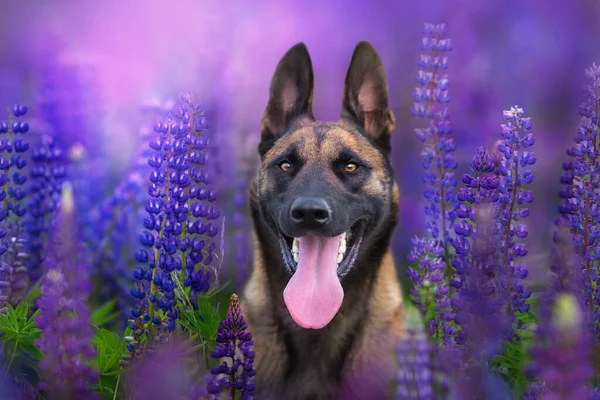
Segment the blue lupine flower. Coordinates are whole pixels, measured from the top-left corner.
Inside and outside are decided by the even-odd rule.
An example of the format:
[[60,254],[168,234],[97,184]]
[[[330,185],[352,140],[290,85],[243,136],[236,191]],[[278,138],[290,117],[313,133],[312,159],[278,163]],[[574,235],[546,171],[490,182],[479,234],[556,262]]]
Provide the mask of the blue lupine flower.
[[[597,208],[600,203],[600,178],[598,174],[598,164],[600,153],[598,138],[600,131],[600,100],[599,96],[600,86],[600,66],[593,64],[586,72],[587,77],[591,80],[590,84],[584,86],[584,91],[587,96],[586,100],[579,108],[582,119],[578,128],[574,145],[567,150],[568,157],[563,164],[564,173],[559,180],[563,186],[560,192],[561,202],[559,209],[561,217],[557,222],[558,227],[564,227],[570,231],[572,238],[565,240],[572,241],[576,248],[579,258],[578,267],[572,268],[584,271],[582,293],[584,306],[591,311],[589,329],[596,334],[596,340],[600,340],[600,275],[599,270],[600,250],[600,218]],[[556,266],[554,273],[562,272],[567,273]]]
[[144,205],[147,201],[146,190],[148,183],[148,177],[152,169],[148,164],[148,159],[154,155],[154,151],[147,145],[154,136],[150,121],[155,121],[157,117],[164,118],[172,108],[169,104],[165,105],[144,104],[141,109],[144,120],[141,125],[137,144],[136,153],[128,170],[128,174],[124,181],[119,184],[108,197],[94,207],[91,218],[93,233],[88,239],[96,285],[94,293],[101,302],[117,298],[117,310],[125,314],[123,321],[127,321],[133,302],[132,296],[129,295],[131,274],[136,265],[136,260],[131,257],[139,247],[138,235],[144,219]]
[[42,280],[42,294],[37,303],[41,313],[34,318],[42,333],[36,344],[44,355],[39,365],[42,375],[41,389],[47,390],[50,399],[94,399],[99,398],[90,383],[95,382],[99,373],[87,364],[96,355],[91,342],[93,334],[90,324],[90,311],[86,303],[90,291],[89,268],[83,261],[83,255],[78,234],[77,221],[73,195],[70,187],[67,183],[62,192],[62,200],[60,204],[60,211],[50,233],[48,255],[45,261],[47,271]]
[[448,59],[443,53],[452,49],[451,39],[444,38],[445,33],[445,24],[436,25],[426,24],[423,30],[424,36],[421,43],[422,54],[417,64],[422,68],[418,73],[417,81],[419,85],[413,94],[414,104],[412,111],[413,115],[427,119],[429,127],[416,130],[417,137],[426,145],[422,153],[424,173],[423,180],[426,186],[425,197],[430,203],[426,207],[425,211],[428,216],[427,228],[434,239],[440,239],[445,247],[451,244],[451,226],[454,221],[453,205],[455,201],[454,188],[457,183],[453,172],[458,165],[453,154],[456,147],[451,136],[452,131],[447,104],[450,100],[448,92],[449,80],[442,72],[448,67]]
[[24,227],[23,218],[26,213],[25,200],[27,193],[25,189],[27,178],[23,171],[27,164],[26,155],[30,145],[20,137],[29,131],[29,126],[27,122],[20,120],[28,111],[27,106],[18,104],[8,109],[8,122],[0,122],[0,135],[5,137],[0,140],[0,201],[2,205],[0,209],[0,270],[0,310],[8,302],[16,304],[27,288],[26,269],[23,263],[28,254],[22,249],[26,233]]
[[498,265],[497,257],[498,230],[495,221],[498,214],[498,180],[494,173],[494,164],[486,149],[480,147],[471,163],[471,168],[475,175],[464,174],[462,180],[466,187],[461,189],[456,198],[463,203],[455,209],[459,220],[455,225],[456,238],[454,242],[456,253],[453,262],[455,273],[450,283],[455,290],[453,301],[457,316],[455,322],[463,329],[456,335],[456,343],[462,346],[465,365],[471,363],[475,360],[488,359],[499,351],[500,344],[506,329],[502,310],[506,302],[502,287],[499,283],[507,279],[507,275]]
[[50,226],[55,215],[60,199],[62,186],[66,178],[66,160],[64,152],[57,145],[53,137],[47,135],[42,137],[41,143],[33,148],[31,152],[30,180],[28,198],[28,215],[26,226],[28,236],[27,249],[30,256],[27,262],[29,279],[33,282],[37,281],[43,274],[41,270],[45,252],[44,246],[48,236]]
[[423,30],[424,36],[421,43],[422,54],[417,63],[421,69],[418,73],[417,80],[419,85],[413,94],[414,104],[412,114],[428,120],[429,127],[416,130],[417,136],[425,145],[422,154],[424,171],[423,180],[425,187],[424,196],[427,202],[425,209],[427,230],[433,240],[415,238],[412,242],[415,246],[408,261],[419,264],[408,273],[416,284],[411,294],[423,313],[428,316],[429,332],[449,345],[456,330],[451,324],[454,317],[449,301],[450,248],[452,241],[451,229],[456,217],[454,212],[456,200],[454,189],[457,183],[454,172],[458,165],[453,153],[457,149],[451,136],[452,131],[447,104],[450,99],[448,93],[449,79],[442,73],[447,67],[448,61],[444,53],[452,49],[452,43],[450,39],[445,38],[445,24],[436,25],[427,23]]
[[411,293],[414,302],[425,315],[433,315],[428,322],[428,331],[431,336],[443,340],[446,345],[451,344],[451,339],[457,331],[452,323],[455,318],[450,306],[449,287],[445,280],[445,273],[446,265],[443,261],[444,251],[437,240],[414,237],[412,240],[413,248],[408,258],[409,262],[414,263],[416,268],[409,267],[407,273],[414,283]]
[[92,219],[96,234],[90,250],[93,272],[97,278],[95,291],[99,301],[103,303],[114,299],[118,300],[115,308],[124,314],[126,320],[133,304],[129,292],[131,272],[134,267],[130,256],[139,245],[135,233],[138,221],[138,208],[142,208],[145,182],[138,172],[132,172],[123,183],[116,187],[111,196],[99,205],[94,211]]
[[531,132],[532,126],[531,119],[523,116],[523,109],[515,105],[510,110],[504,111],[504,117],[508,122],[502,125],[502,135],[505,139],[498,146],[498,150],[503,153],[504,157],[499,167],[500,179],[498,188],[500,193],[499,202],[501,206],[499,218],[500,230],[500,248],[502,265],[509,278],[503,282],[504,288],[510,299],[509,308],[507,315],[514,321],[517,313],[527,313],[530,305],[526,303],[531,293],[523,282],[528,274],[527,266],[523,263],[519,263],[519,259],[527,255],[527,249],[523,240],[528,234],[526,226],[520,222],[530,214],[527,205],[533,201],[532,191],[525,188],[532,183],[534,177],[530,167],[535,164],[536,160],[534,153],[530,151],[535,141]]
[[397,378],[398,384],[396,392],[396,397],[403,400],[416,399],[425,400],[434,398],[434,373],[432,363],[432,347],[426,334],[420,331],[409,330],[398,346],[398,354],[399,368],[397,374]]
[[[132,313],[132,322],[142,333],[145,329],[160,342],[167,338],[165,334],[175,329],[179,311],[175,306],[178,299],[187,307],[191,305],[186,293],[177,288],[189,287],[191,295],[207,292],[210,286],[211,271],[216,245],[214,239],[219,231],[216,221],[220,216],[220,211],[213,205],[217,199],[217,192],[211,188],[211,175],[206,171],[208,140],[203,134],[209,127],[202,112],[189,96],[180,96],[180,103],[176,106],[167,122],[154,124],[154,130],[157,136],[148,143],[155,153],[147,160],[152,169],[148,193],[150,198],[144,207],[148,213],[143,223],[145,229],[139,239],[143,247],[135,255],[138,265],[133,273],[135,284],[130,293],[136,300],[137,306]],[[163,332],[155,336],[154,331]],[[130,345],[130,352],[136,350]]]
[[497,238],[493,236],[492,241],[482,239],[490,239],[478,234],[477,229],[482,230],[489,229],[485,226],[476,227],[478,211],[497,213],[495,206],[489,207],[498,201],[498,178],[493,174],[494,164],[485,148],[480,147],[470,165],[474,175],[466,174],[461,178],[466,187],[460,189],[457,198],[461,203],[456,209],[455,213],[459,220],[454,227],[456,235],[454,242],[456,254],[453,260],[453,265],[455,269],[455,275],[451,281],[453,287],[460,289],[466,271],[474,267],[488,269],[492,267],[491,257],[496,253],[494,242]]
[[217,335],[217,348],[211,352],[212,357],[222,361],[219,366],[211,369],[211,373],[216,376],[208,386],[208,392],[218,399],[221,392],[230,393],[234,399],[236,394],[241,394],[241,398],[249,400],[253,398],[255,386],[251,379],[256,373],[253,367],[254,353],[251,349],[253,344],[252,335],[247,329],[247,325],[242,314],[237,294],[233,294],[230,299],[228,314],[219,327]]

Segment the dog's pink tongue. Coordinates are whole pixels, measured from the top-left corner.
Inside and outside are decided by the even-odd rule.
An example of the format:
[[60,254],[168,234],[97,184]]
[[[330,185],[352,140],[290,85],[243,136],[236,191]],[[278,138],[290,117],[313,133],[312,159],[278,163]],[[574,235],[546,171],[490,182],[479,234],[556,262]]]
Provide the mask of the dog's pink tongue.
[[284,291],[284,300],[292,317],[297,324],[304,328],[320,329],[328,324],[334,317],[341,306],[344,295],[343,289],[337,275],[337,256],[340,237],[320,237],[308,235],[299,239],[299,261],[295,272]]

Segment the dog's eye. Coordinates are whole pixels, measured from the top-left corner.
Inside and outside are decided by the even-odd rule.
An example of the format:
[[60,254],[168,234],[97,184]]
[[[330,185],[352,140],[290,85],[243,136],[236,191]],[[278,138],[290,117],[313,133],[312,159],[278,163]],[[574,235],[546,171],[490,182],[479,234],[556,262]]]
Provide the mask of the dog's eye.
[[291,164],[287,161],[284,161],[279,164],[279,165],[282,171],[287,172],[292,168]]
[[344,171],[348,173],[351,173],[356,171],[358,167],[357,164],[353,163],[349,163],[344,167]]

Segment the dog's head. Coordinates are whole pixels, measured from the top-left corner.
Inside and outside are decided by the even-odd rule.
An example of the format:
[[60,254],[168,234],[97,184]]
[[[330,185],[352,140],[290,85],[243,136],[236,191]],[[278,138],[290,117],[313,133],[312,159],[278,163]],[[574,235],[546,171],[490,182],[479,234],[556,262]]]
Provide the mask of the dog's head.
[[365,41],[356,46],[345,80],[341,119],[336,123],[316,121],[312,114],[313,74],[311,59],[303,42],[291,48],[279,62],[271,82],[269,101],[263,116],[259,151],[262,161],[257,188],[259,209],[270,230],[278,237],[284,263],[291,276],[284,293],[284,299],[292,317],[301,327],[319,329],[331,321],[341,306],[344,294],[341,281],[366,251],[362,246],[375,240],[388,219],[392,199],[393,175],[389,160],[390,136],[395,124],[394,116],[388,106],[388,86],[381,60],[372,46]]

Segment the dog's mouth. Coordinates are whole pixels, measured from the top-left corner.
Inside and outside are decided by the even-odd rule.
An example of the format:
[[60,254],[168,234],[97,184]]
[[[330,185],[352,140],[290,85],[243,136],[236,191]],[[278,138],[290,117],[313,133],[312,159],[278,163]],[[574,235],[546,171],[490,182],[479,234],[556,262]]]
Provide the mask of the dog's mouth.
[[[362,221],[358,221],[349,229],[340,235],[333,237],[320,237],[324,240],[329,240],[334,238],[338,238],[338,244],[336,256],[337,272],[338,277],[341,278],[349,272],[357,256],[364,232],[365,223]],[[300,243],[303,238],[299,237],[292,238],[279,231],[279,238],[283,258],[286,267],[292,274],[295,273],[298,267],[300,248]],[[311,234],[303,237],[310,238]]]
[[280,231],[280,244],[284,261],[287,268],[293,274],[284,291],[284,300],[293,319],[301,326],[305,328],[319,329],[325,326],[334,318],[342,304],[344,294],[340,280],[352,267],[356,259],[364,233],[366,224],[361,220],[340,235],[331,237],[325,236],[308,235],[294,238],[287,236]]

